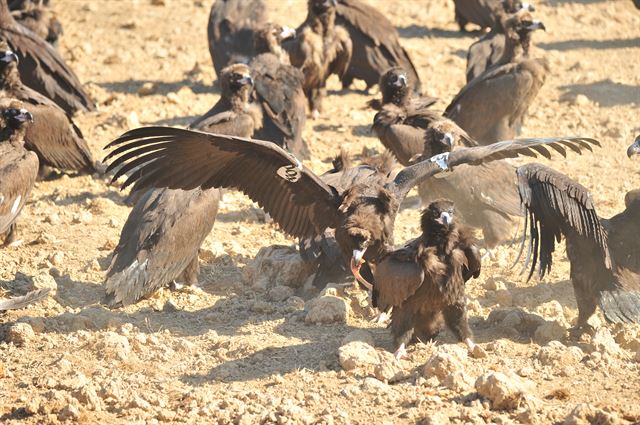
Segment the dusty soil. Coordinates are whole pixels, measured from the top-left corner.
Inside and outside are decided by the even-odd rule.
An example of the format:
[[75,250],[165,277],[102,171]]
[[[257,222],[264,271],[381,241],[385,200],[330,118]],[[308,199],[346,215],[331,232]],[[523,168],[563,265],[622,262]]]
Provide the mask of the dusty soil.
[[[262,223],[254,205],[243,195],[228,192],[214,228],[203,247],[201,289],[174,292],[166,291],[127,309],[109,310],[100,305],[104,272],[129,211],[122,193],[98,175],[39,182],[18,222],[25,245],[0,251],[0,295],[20,295],[37,282],[53,278],[57,294],[31,308],[0,315],[0,423],[53,423],[57,421],[123,423],[189,422],[366,423],[544,423],[589,423],[623,423],[640,421],[640,326],[604,326],[601,314],[592,321],[602,328],[595,339],[575,342],[563,340],[564,332],[578,315],[564,252],[557,253],[553,272],[542,282],[525,283],[517,267],[511,269],[518,247],[500,247],[495,261],[486,261],[481,277],[468,285],[472,324],[477,340],[489,356],[474,359],[445,331],[434,344],[411,347],[407,358],[396,364],[386,353],[393,348],[385,325],[372,324],[364,293],[349,289],[327,290],[333,304],[345,309],[332,324],[308,324],[303,304],[319,294],[294,281],[296,295],[283,300],[254,282],[243,279],[244,269],[263,246],[295,244],[273,225]],[[129,128],[146,124],[185,125],[211,106],[218,96],[205,37],[210,0],[149,0],[93,1],[55,0],[55,9],[65,28],[59,49],[99,104],[98,112],[76,117],[97,159],[106,143]],[[547,56],[553,68],[528,117],[522,136],[581,135],[599,138],[603,147],[592,154],[554,160],[553,165],[591,189],[600,214],[607,217],[623,209],[624,192],[639,187],[638,163],[627,160],[624,150],[640,130],[640,13],[630,1],[580,1],[548,0],[535,5],[549,32],[536,35],[534,55]],[[475,36],[458,34],[451,0],[385,2],[372,0],[396,24],[430,95],[439,96],[441,109],[463,84],[466,49]],[[308,123],[305,133],[314,157],[307,165],[320,173],[330,167],[329,159],[342,145],[358,156],[365,148],[382,149],[369,130],[373,114],[364,104],[372,96],[355,91],[340,91],[337,81],[332,79],[324,117]],[[484,391],[480,398],[473,381],[487,372],[502,372],[510,384],[523,386],[506,404]],[[295,27],[305,16],[304,0],[270,1],[272,20]],[[397,220],[397,243],[417,234],[419,205],[413,196]],[[370,342],[350,344],[356,353],[351,361],[342,341],[346,337]],[[152,94],[137,93],[146,82]]]

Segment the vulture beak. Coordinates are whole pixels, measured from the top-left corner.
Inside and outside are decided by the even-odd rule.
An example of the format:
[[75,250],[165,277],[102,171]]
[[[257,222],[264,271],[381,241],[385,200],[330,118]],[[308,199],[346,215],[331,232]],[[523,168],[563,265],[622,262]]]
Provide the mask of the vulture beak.
[[14,118],[21,122],[27,122],[25,121],[33,122],[33,117],[31,113],[25,109],[23,109],[23,108],[19,110],[19,114],[17,114]]
[[373,285],[367,281],[361,276],[360,271],[361,266],[364,262],[363,258],[366,248],[363,250],[353,250],[353,253],[350,266],[352,273],[358,282],[365,286],[370,292],[373,288]]
[[448,133],[445,133],[442,139],[442,142],[449,146],[450,149],[453,149],[454,137],[451,133],[447,132]]
[[280,34],[280,38],[281,40],[285,40],[291,38],[295,38],[296,36],[296,32],[295,28],[292,28],[287,26],[283,26]]
[[7,63],[14,62],[18,63],[18,56],[12,51],[5,51],[0,58],[0,61]]
[[400,74],[397,79],[393,84],[394,86],[399,87],[406,87],[407,85],[407,78],[405,74]]
[[527,26],[527,29],[530,30],[535,30],[540,29],[544,31],[546,31],[546,28],[542,21],[537,20],[533,20],[529,26]]
[[627,156],[630,158],[635,155],[640,155],[640,136],[638,136],[633,144],[630,145],[627,151]]
[[240,84],[245,85],[253,85],[254,82],[250,74],[243,74],[241,79],[239,81]]
[[453,219],[453,215],[451,213],[443,211],[440,215],[439,219],[435,220],[444,225],[448,226],[452,223]]
[[323,6],[328,8],[329,7],[336,7],[337,5],[337,0],[326,0],[323,4]]
[[535,7],[532,3],[524,2],[521,5],[521,10],[525,10],[531,12],[535,12]]

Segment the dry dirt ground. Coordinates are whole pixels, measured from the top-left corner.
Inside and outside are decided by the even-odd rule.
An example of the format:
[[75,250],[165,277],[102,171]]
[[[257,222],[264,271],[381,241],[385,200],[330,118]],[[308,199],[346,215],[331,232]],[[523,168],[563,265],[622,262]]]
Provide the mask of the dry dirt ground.
[[[566,341],[563,333],[578,316],[563,246],[557,254],[553,272],[543,281],[526,283],[518,268],[510,269],[517,252],[516,246],[498,248],[497,260],[485,262],[481,277],[468,285],[472,328],[487,357],[472,359],[447,331],[434,344],[418,345],[398,364],[388,356],[393,344],[384,325],[372,324],[365,293],[350,289],[327,289],[321,301],[308,302],[319,295],[295,278],[296,264],[280,275],[257,274],[252,261],[262,246],[295,245],[271,224],[264,224],[255,205],[239,193],[227,193],[217,221],[202,250],[202,288],[171,293],[167,290],[126,309],[108,310],[101,305],[103,274],[129,211],[122,192],[99,175],[39,182],[18,222],[25,245],[0,251],[0,295],[20,295],[35,285],[56,287],[56,294],[30,308],[0,315],[0,423],[54,423],[58,421],[120,423],[416,423],[564,423],[632,423],[640,420],[640,326],[606,326],[600,314],[592,320],[601,328],[594,340]],[[147,124],[183,126],[212,106],[218,95],[205,37],[210,0],[56,0],[54,7],[65,28],[59,49],[98,103],[99,111],[76,117],[97,159],[103,157],[103,145],[129,128]],[[535,56],[547,56],[553,69],[527,118],[522,136],[583,135],[599,139],[603,146],[592,154],[553,160],[553,165],[591,189],[599,212],[606,217],[622,210],[625,191],[640,187],[639,164],[628,160],[624,149],[640,131],[640,13],[629,0],[545,0],[535,6],[549,31],[535,35]],[[426,93],[439,97],[442,109],[464,83],[465,53],[475,35],[460,35],[454,22],[451,0],[372,1],[394,22],[420,73]],[[340,90],[336,80],[331,80],[324,117],[308,123],[305,133],[314,157],[307,165],[320,173],[330,167],[330,158],[344,145],[357,157],[366,149],[382,149],[369,130],[373,114],[364,104],[373,94]],[[272,20],[294,27],[304,19],[304,0],[269,0]],[[397,220],[396,243],[417,235],[419,203],[413,196]],[[311,324],[312,316],[332,323]]]

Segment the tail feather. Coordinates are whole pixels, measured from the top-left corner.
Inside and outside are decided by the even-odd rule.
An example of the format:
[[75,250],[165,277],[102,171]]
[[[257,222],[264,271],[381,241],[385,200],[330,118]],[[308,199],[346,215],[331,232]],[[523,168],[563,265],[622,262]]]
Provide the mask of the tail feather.
[[603,291],[601,294],[600,305],[607,321],[614,323],[640,323],[640,292],[634,291],[614,290],[612,291]]
[[28,293],[26,295],[3,300],[0,300],[0,311],[20,309],[43,299],[47,297],[50,291],[49,287],[43,289],[35,290]]
[[149,285],[147,269],[148,262],[146,260],[141,264],[135,261],[124,270],[107,277],[104,284],[105,288],[105,294],[104,303],[113,308],[121,305],[124,306],[135,303],[152,290]]

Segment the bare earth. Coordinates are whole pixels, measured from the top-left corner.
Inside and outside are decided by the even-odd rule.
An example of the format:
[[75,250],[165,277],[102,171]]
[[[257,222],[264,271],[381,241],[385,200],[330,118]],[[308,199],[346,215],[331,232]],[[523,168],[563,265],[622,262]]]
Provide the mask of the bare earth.
[[[54,423],[62,421],[93,423],[354,423],[540,423],[590,423],[614,424],[640,422],[640,326],[606,326],[600,313],[591,320],[601,329],[593,340],[567,341],[562,336],[578,315],[562,243],[551,274],[543,281],[526,283],[519,266],[512,269],[518,244],[497,249],[497,260],[485,262],[481,277],[468,285],[472,329],[488,357],[474,358],[446,331],[432,344],[417,345],[398,365],[390,357],[393,346],[385,325],[373,324],[365,293],[348,288],[326,290],[331,306],[349,307],[334,323],[310,324],[306,311],[318,293],[300,281],[285,282],[297,288],[272,290],[276,281],[255,280],[244,270],[263,246],[296,244],[270,224],[264,224],[259,209],[240,193],[227,192],[217,221],[202,250],[201,289],[161,292],[135,306],[112,311],[101,306],[103,274],[130,209],[123,202],[125,194],[98,175],[39,182],[18,222],[24,245],[0,251],[0,296],[21,295],[32,287],[32,280],[57,287],[56,295],[30,308],[0,315],[0,423]],[[76,118],[98,160],[106,143],[129,128],[151,124],[183,126],[208,109],[218,96],[205,37],[210,0],[120,0],[100,1],[56,0],[54,6],[65,29],[59,49],[99,104],[99,111]],[[582,135],[599,139],[603,146],[592,154],[554,160],[552,165],[591,189],[600,214],[607,217],[623,209],[627,190],[640,187],[640,163],[627,160],[626,147],[640,131],[640,13],[630,1],[548,0],[535,5],[549,32],[536,34],[534,55],[547,56],[553,68],[524,125],[522,136]],[[439,97],[441,110],[463,85],[466,51],[474,36],[460,35],[453,21],[453,3],[449,0],[372,1],[394,22],[419,71],[427,94]],[[343,90],[332,78],[324,116],[308,123],[305,133],[314,159],[307,164],[317,172],[325,171],[342,145],[359,157],[364,148],[382,150],[368,129],[374,115],[364,104],[372,95]],[[273,21],[297,26],[306,14],[305,0],[269,1]],[[419,199],[412,195],[396,223],[397,244],[418,234]],[[504,373],[504,388],[495,383],[486,394],[476,379],[491,372]],[[341,346],[346,336],[370,342]],[[138,94],[144,83],[151,95]]]

